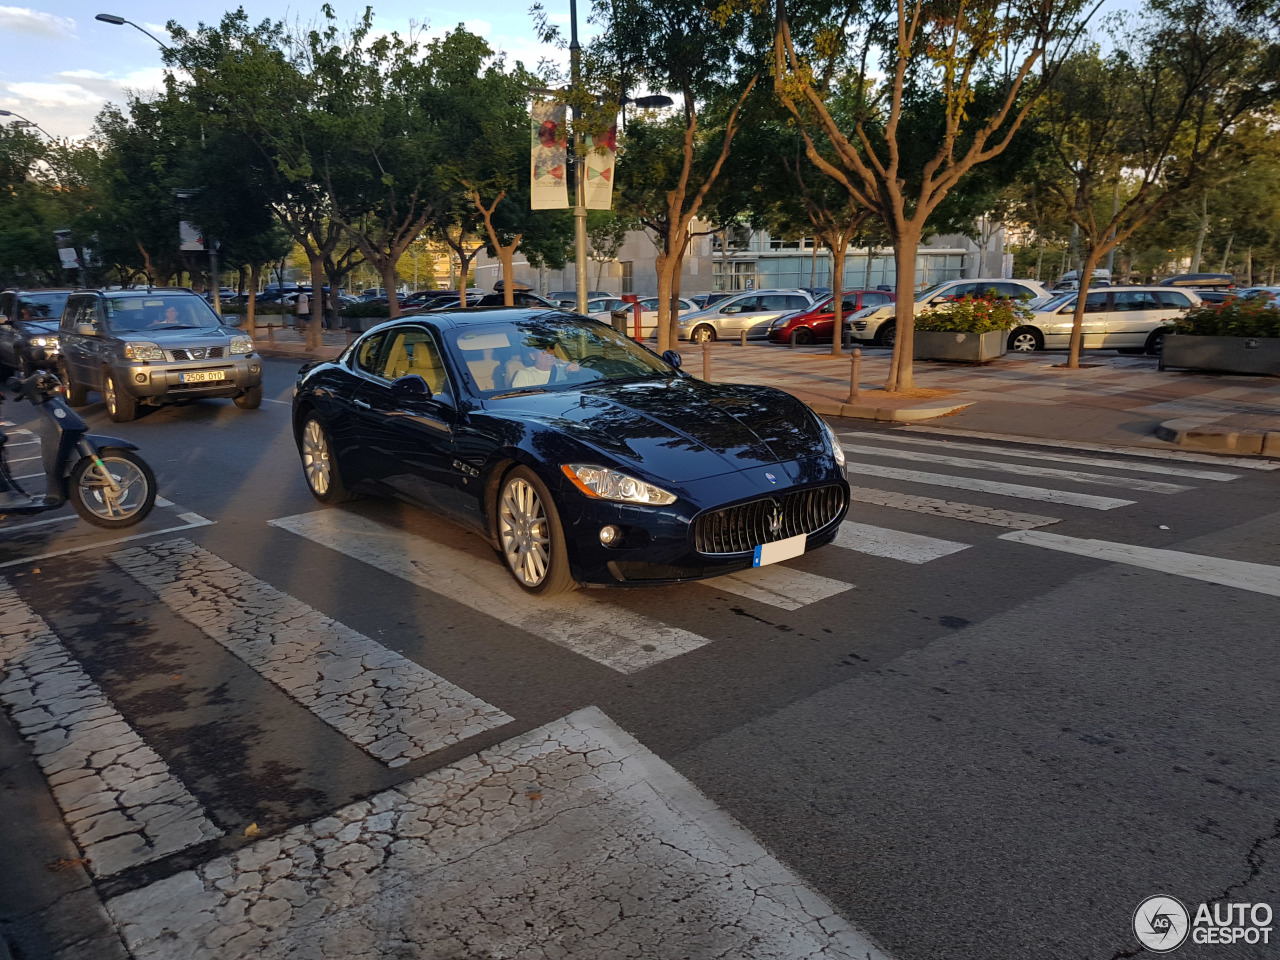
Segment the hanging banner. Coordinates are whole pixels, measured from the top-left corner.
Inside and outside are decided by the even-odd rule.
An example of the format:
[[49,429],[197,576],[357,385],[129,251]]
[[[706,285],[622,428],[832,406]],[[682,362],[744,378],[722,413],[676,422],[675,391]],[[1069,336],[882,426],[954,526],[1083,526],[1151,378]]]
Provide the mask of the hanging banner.
[[72,242],[71,231],[66,228],[53,230],[61,266],[67,270],[80,269],[81,262],[78,254]]
[[585,193],[585,205],[587,209],[606,210],[611,209],[613,183],[616,160],[616,125],[609,128],[605,133],[593,135],[592,142],[585,159],[586,174]]
[[564,136],[566,109],[565,104],[548,101],[535,101],[532,106],[531,209],[564,209],[569,207],[567,188],[567,144]]
[[201,230],[194,224],[188,221],[179,221],[179,229],[180,251],[201,251],[205,249],[205,245]]

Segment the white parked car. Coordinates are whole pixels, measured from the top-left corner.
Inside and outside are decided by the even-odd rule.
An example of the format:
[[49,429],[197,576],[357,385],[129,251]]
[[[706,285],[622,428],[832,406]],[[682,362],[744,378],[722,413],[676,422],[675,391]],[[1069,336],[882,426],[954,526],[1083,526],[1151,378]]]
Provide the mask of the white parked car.
[[[916,316],[932,307],[967,297],[973,298],[992,295],[1029,301],[1047,296],[1048,291],[1037,281],[992,278],[946,280],[920,291],[914,299],[913,309]],[[846,320],[846,326],[854,340],[873,343],[880,346],[892,347],[896,338],[896,303],[882,306],[865,308],[855,313]]]
[[1270,308],[1280,309],[1280,286],[1257,286],[1243,289],[1238,292],[1239,299],[1265,299]]
[[[1166,286],[1146,287],[1111,287],[1088,291],[1082,323],[1082,349],[1113,349],[1159,355],[1168,322],[1202,302],[1193,290]],[[1007,348],[1014,352],[1030,352],[1042,349],[1066,349],[1069,345],[1078,293],[1067,292],[1037,308],[1027,323],[1011,331]]]
[[694,310],[682,315],[679,320],[679,338],[699,343],[721,339],[736,339],[744,329],[749,339],[766,339],[772,321],[784,314],[808,308],[815,303],[813,296],[802,289],[769,289],[742,292],[702,310]]

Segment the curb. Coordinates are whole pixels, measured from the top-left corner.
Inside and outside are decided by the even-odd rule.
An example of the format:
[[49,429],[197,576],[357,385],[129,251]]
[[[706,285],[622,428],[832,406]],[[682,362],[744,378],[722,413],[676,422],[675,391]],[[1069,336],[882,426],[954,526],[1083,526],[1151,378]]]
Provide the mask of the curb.
[[822,400],[804,401],[819,415],[883,421],[911,422],[945,416],[973,405],[973,401],[939,405],[926,405],[907,407],[876,407],[871,405],[853,404]]
[[1280,431],[1248,430],[1234,430],[1229,427],[1202,424],[1194,420],[1175,419],[1161,423],[1155,430],[1156,437],[1178,446],[1221,452],[1280,458]]

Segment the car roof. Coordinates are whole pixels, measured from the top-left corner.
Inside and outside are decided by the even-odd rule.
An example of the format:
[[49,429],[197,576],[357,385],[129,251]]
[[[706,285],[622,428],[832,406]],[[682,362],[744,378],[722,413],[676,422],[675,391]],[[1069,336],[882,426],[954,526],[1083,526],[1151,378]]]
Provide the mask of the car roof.
[[551,310],[540,307],[520,307],[488,306],[480,307],[457,308],[396,318],[378,326],[380,327],[404,321],[420,321],[427,320],[443,328],[456,327],[479,323],[514,322],[544,317],[560,320],[571,318],[596,323],[592,318],[559,310]]
[[70,293],[75,292],[75,288],[37,288],[11,287],[0,290],[0,293],[12,293],[16,295],[46,294],[55,293]]

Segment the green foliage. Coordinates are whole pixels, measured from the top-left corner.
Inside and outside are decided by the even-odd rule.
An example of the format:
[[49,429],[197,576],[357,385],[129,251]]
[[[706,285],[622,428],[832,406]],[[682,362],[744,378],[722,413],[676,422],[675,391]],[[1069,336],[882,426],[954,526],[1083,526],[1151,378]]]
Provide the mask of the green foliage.
[[1234,298],[1219,304],[1205,305],[1190,311],[1173,322],[1176,334],[1206,336],[1280,338],[1280,310],[1270,304],[1270,299],[1266,296],[1247,299]]
[[346,317],[353,318],[386,317],[390,306],[385,302],[372,302],[368,303],[345,304],[341,310],[341,314]]
[[1033,314],[1020,302],[1010,298],[974,298],[966,297],[919,314],[916,318],[916,330],[970,333],[984,333],[996,330],[1008,330],[1025,322]]

